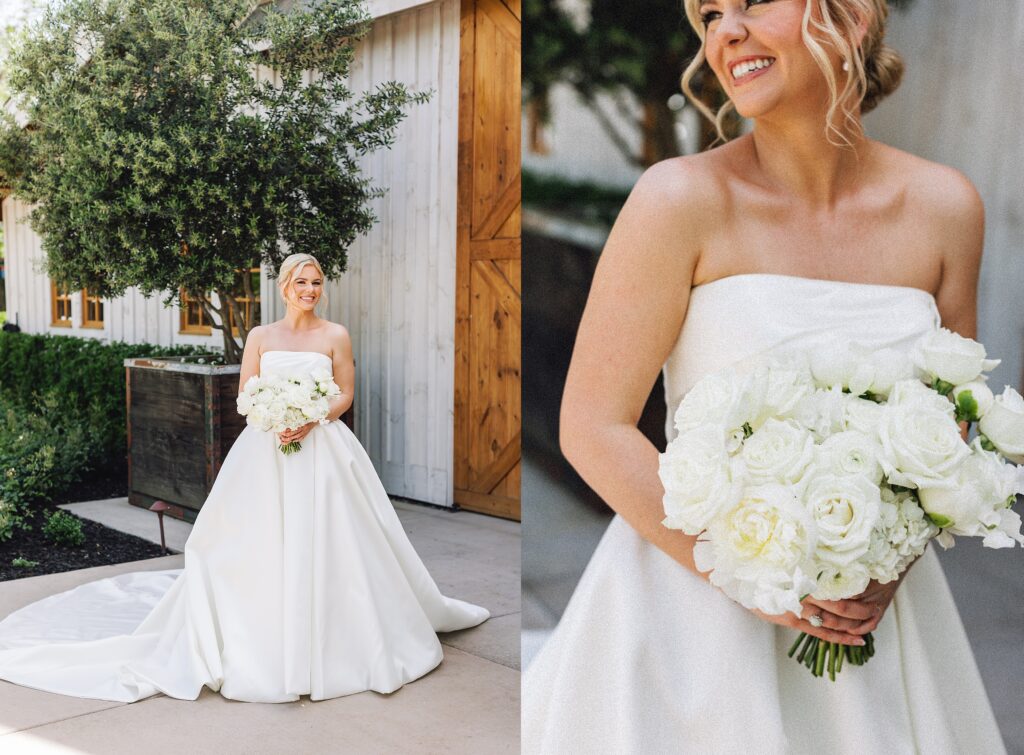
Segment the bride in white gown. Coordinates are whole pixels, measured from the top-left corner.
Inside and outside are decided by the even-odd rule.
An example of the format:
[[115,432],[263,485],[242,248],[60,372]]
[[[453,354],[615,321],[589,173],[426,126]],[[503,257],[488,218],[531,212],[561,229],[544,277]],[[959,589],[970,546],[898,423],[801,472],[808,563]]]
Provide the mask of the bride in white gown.
[[[616,512],[558,625],[523,675],[523,753],[542,753],[999,753],[1005,750],[965,634],[935,554],[930,548],[898,583],[872,584],[856,599],[838,602],[806,600],[803,616],[769,616],[743,608],[708,583],[693,565],[693,538],[664,527],[657,450],[635,426],[658,372],[663,368],[671,439],[674,408],[700,376],[772,353],[842,341],[902,349],[939,324],[973,338],[976,328],[976,290],[983,240],[983,210],[977,191],[962,174],[865,138],[859,116],[897,86],[902,68],[896,53],[882,44],[887,10],[884,0],[685,0],[686,14],[704,42],[683,83],[706,61],[739,113],[754,120],[754,131],[702,154],[662,161],[645,172],[630,195],[602,252],[579,331],[563,397],[560,442],[569,461]],[[815,677],[785,654],[798,631],[854,646],[873,631],[876,653],[867,666],[845,668],[835,683]],[[825,619],[820,629],[806,621],[814,613]]]
[[[314,701],[370,690],[387,694],[429,672],[443,660],[437,633],[472,627],[489,618],[487,609],[443,596],[413,549],[366,453],[346,425],[338,420],[352,402],[354,371],[348,331],[313,314],[324,282],[319,264],[309,255],[291,255],[280,267],[278,283],[289,309],[283,321],[253,329],[246,342],[239,385],[253,374],[331,369],[343,395],[331,401],[328,425],[312,424],[277,436],[247,426],[232,446],[185,545],[184,569],[130,573],[89,583],[22,608],[0,621],[0,679],[47,691],[88,698],[131,702],[159,693],[182,699],[196,699],[204,685],[230,699],[253,702],[288,702],[308,694]],[[302,450],[287,456],[278,451],[279,441],[301,440]]]

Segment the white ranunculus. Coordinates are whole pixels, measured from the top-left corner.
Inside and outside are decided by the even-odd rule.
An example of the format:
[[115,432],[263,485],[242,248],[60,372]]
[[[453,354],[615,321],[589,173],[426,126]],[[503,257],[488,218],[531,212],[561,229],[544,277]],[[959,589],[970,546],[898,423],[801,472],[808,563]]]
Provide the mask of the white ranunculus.
[[[924,392],[902,389],[909,381],[903,381],[894,388],[879,425],[879,438],[882,448],[880,462],[890,483],[906,487],[954,487],[953,479],[959,466],[970,454],[970,450],[960,435],[960,428],[947,408],[952,409],[952,404],[924,386]],[[937,398],[945,405],[941,407],[933,402]]]
[[804,492],[804,503],[814,518],[817,532],[817,545],[816,556],[819,560],[844,568],[856,561],[868,551],[872,531],[879,519],[881,502],[879,488],[862,474],[838,475],[825,470],[810,480]]
[[816,587],[811,594],[816,600],[842,600],[854,597],[862,593],[867,588],[871,578],[865,565],[857,561],[849,564],[841,566],[826,563],[822,564]]
[[977,439],[972,446],[972,454],[961,466],[955,479],[955,486],[951,488],[923,488],[919,490],[921,506],[934,522],[952,535],[986,537],[985,545],[989,547],[1012,546],[1015,539],[1024,544],[1024,537],[1018,532],[1007,532],[1002,528],[1013,522],[1004,515],[1012,498],[1024,490],[1024,481],[1018,468],[1007,464],[996,454],[983,450]]
[[694,549],[694,558],[698,570],[710,573],[709,580],[744,606],[779,615],[789,610],[798,616],[801,610],[800,598],[811,591],[815,583],[811,572],[816,539],[814,520],[793,491],[782,485],[768,484],[746,488],[733,508],[712,521],[707,530],[708,539],[696,542]]
[[774,482],[792,484],[799,482],[814,456],[814,440],[810,433],[793,420],[769,419],[745,441],[740,456],[745,466],[751,484]]
[[842,429],[843,409],[847,397],[837,385],[834,389],[820,389],[807,396],[798,404],[789,411],[785,416],[796,421],[811,432],[817,441],[821,441],[829,435]]
[[955,402],[959,402],[961,395],[967,392],[974,400],[978,404],[977,417],[984,417],[992,406],[994,402],[994,395],[982,379],[981,379],[955,386],[951,395]]
[[886,397],[896,382],[914,377],[914,365],[906,354],[891,348],[875,349],[862,344],[838,341],[813,352],[811,359],[811,368],[815,382],[822,387],[831,388],[837,386],[857,396],[868,393]]
[[873,401],[849,394],[844,396],[842,408],[842,426],[843,430],[855,431],[876,439],[880,423],[885,411],[883,406]]
[[989,371],[999,364],[999,360],[987,360],[985,347],[981,343],[961,336],[945,328],[940,328],[925,335],[916,344],[916,359],[920,368],[929,375],[954,385],[965,383],[975,380],[984,371]]
[[995,398],[992,405],[979,422],[978,428],[1007,459],[1019,464],[1024,464],[1024,398],[1012,387],[1006,386],[1003,393]]
[[724,430],[719,426],[705,426],[676,437],[659,456],[659,474],[664,490],[663,504],[666,515],[662,525],[693,535],[700,534],[716,516],[736,503],[742,486],[733,479],[731,461],[726,449]]
[[816,448],[815,457],[817,467],[841,475],[860,474],[877,486],[881,481],[884,473],[878,460],[881,453],[881,448],[875,435],[850,430],[833,434]]

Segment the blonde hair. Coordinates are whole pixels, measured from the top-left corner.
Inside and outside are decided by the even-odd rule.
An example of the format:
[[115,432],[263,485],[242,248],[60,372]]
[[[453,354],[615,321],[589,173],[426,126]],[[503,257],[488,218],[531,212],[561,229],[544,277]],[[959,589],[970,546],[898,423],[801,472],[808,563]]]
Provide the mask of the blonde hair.
[[[828,141],[839,146],[852,146],[848,133],[864,134],[855,110],[858,103],[862,114],[874,109],[881,100],[897,88],[902,78],[904,64],[899,54],[883,42],[889,10],[887,0],[807,0],[801,24],[803,41],[824,75],[830,94],[825,130]],[[723,125],[725,117],[735,107],[731,100],[727,100],[716,113],[698,98],[691,89],[690,82],[705,60],[705,29],[699,14],[700,0],[684,0],[686,16],[702,41],[699,51],[683,73],[681,81],[682,89],[697,109],[715,125],[719,140],[726,141]],[[834,49],[848,66],[844,81],[840,82],[829,61],[827,48]],[[860,18],[867,19],[867,28],[861,44],[856,43]],[[842,124],[836,125],[836,116],[841,110],[843,118]],[[811,17],[814,6],[818,9],[819,20]],[[841,141],[833,141],[832,134],[837,135]]]
[[[313,265],[325,281],[326,279],[322,267],[315,257],[306,253],[296,253],[290,255],[283,260],[278,270],[277,284],[282,297],[286,301],[285,290],[292,280],[297,271],[307,264]],[[319,301],[327,302],[326,292],[322,290]]]

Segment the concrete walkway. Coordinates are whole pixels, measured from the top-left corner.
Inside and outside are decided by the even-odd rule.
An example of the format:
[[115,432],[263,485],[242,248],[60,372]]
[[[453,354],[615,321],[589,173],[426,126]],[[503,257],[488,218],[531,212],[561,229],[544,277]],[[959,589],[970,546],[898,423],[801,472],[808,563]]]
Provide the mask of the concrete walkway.
[[[368,692],[314,703],[306,697],[295,703],[274,704],[238,703],[205,688],[197,701],[182,701],[160,695],[129,704],[81,699],[46,693],[0,681],[0,753],[90,753],[116,755],[123,753],[216,755],[288,753],[311,755],[334,753],[519,753],[520,528],[517,523],[465,512],[450,512],[398,501],[396,507],[410,539],[444,593],[489,607],[493,617],[477,628],[441,635],[446,658],[437,669],[390,695]],[[181,554],[154,559],[0,583],[0,617],[36,600],[89,581],[121,573],[182,567]],[[129,506],[124,499],[65,505],[73,513],[160,542],[156,515]],[[181,549],[190,526],[165,519],[169,547]]]

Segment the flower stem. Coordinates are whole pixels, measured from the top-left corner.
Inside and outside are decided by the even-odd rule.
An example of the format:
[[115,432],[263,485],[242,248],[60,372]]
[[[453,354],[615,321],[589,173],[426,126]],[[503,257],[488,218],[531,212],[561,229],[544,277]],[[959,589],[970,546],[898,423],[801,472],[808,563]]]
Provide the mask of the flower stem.
[[821,676],[823,672],[825,658],[826,646],[829,644],[824,642],[819,642],[817,649],[817,654],[814,673],[815,676]]

